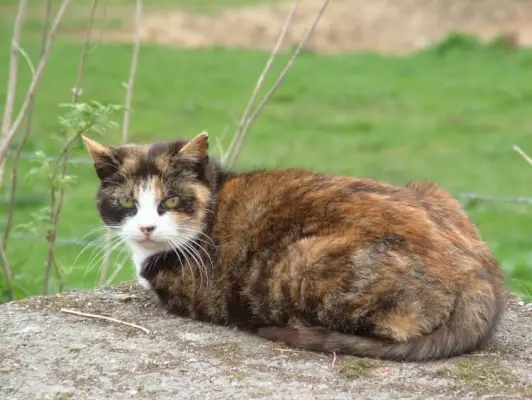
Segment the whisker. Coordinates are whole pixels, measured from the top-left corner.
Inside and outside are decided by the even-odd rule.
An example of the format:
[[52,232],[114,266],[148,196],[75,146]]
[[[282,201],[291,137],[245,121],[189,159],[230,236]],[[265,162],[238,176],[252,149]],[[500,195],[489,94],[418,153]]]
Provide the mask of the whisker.
[[[111,248],[111,244],[106,252],[96,261],[94,262],[94,266],[103,261],[106,257],[110,257],[113,252],[121,245],[122,245],[126,244],[121,240],[119,240],[115,242],[115,243]],[[102,271],[101,270],[103,263],[99,265],[98,273]]]
[[[103,253],[105,254],[109,249],[105,247],[102,248],[94,249],[89,259],[85,268],[85,271],[83,275],[83,283],[88,273],[92,271],[93,267],[96,266],[96,262],[93,261],[99,256],[99,255]],[[113,238],[111,241],[112,245],[120,242],[118,238]],[[97,250],[96,254],[93,253]]]
[[207,280],[209,278],[207,269],[204,263],[202,258],[197,249],[195,249],[189,241],[183,241],[182,245],[183,249],[187,249],[187,250],[192,256],[196,262],[200,273],[200,288],[202,287],[203,283],[203,276],[204,274]]
[[208,235],[200,230],[198,230],[184,226],[180,226],[179,229],[180,230],[186,232],[191,232],[199,236],[204,237],[209,241],[203,241],[206,243],[211,244],[216,247],[216,246],[212,238]]
[[[174,242],[173,238],[170,238],[168,241],[169,244],[172,249],[177,256],[181,265],[180,271],[181,273],[181,279],[184,279],[183,264],[181,257],[175,243]],[[157,260],[158,260],[161,258],[159,257]]]
[[112,234],[106,233],[102,236],[98,237],[91,241],[86,245],[85,245],[83,249],[79,252],[74,261],[74,263],[76,263],[78,259],[88,248],[92,247],[97,248],[99,244],[100,244],[106,240]]
[[[94,253],[99,254],[100,252],[105,250],[105,247],[100,246],[106,242],[109,237],[108,233],[104,235],[100,237],[95,239],[86,245],[78,254],[75,259],[73,263],[73,265],[77,264],[78,261],[82,254],[90,248],[92,248],[92,253],[91,251],[88,261],[89,266],[91,262],[95,256]],[[113,238],[111,238],[111,241],[113,241]]]
[[[122,246],[118,251],[118,253],[115,258],[113,263],[109,264],[113,267],[119,264],[119,259],[127,248],[125,241],[124,241]],[[98,272],[96,275],[95,280],[99,280],[102,273],[102,269],[104,264],[103,261],[100,265]],[[103,281],[105,286],[107,284],[108,280],[107,275]],[[124,259],[122,263],[125,263],[125,259],[128,257],[127,252],[123,255],[127,257],[122,258]],[[114,272],[115,271],[110,275],[112,276]]]
[[[182,254],[185,259],[187,267],[191,274],[194,285],[195,287],[195,275],[193,269],[189,260],[187,254],[190,255],[187,251],[186,253],[182,253]],[[172,238],[171,242],[175,245],[176,249],[176,253],[178,253],[179,258],[179,254],[178,250],[181,246],[181,243],[177,242],[176,238]],[[181,269],[182,277],[182,279],[184,279],[184,275],[183,266]]]
[[[89,263],[86,269],[82,279],[83,283],[88,273],[96,266],[98,262],[102,260],[106,255],[110,255],[123,241],[120,236],[115,236],[110,240],[109,247],[105,247],[99,251],[95,256],[89,259]],[[103,253],[103,255],[97,259],[98,260],[93,261],[94,258],[99,257],[98,256]]]

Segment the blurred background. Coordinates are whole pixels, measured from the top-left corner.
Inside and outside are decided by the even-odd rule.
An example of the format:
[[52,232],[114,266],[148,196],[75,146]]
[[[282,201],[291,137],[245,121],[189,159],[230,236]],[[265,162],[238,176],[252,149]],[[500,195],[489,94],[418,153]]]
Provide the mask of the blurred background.
[[[402,184],[414,179],[435,180],[461,200],[506,271],[508,288],[528,300],[532,300],[532,167],[512,148],[516,145],[532,155],[532,50],[532,2],[523,0],[332,0],[317,28],[284,81],[253,126],[238,161],[237,169],[296,167],[366,177]],[[135,80],[128,140],[134,142],[190,138],[205,129],[210,133],[216,158],[227,148],[250,95],[276,41],[292,2],[277,0],[144,0],[140,33],[141,43]],[[10,235],[4,242],[15,298],[42,293],[48,256],[50,188],[42,165],[54,162],[65,140],[63,103],[71,103],[87,25],[93,5],[92,0],[75,0],[64,14],[36,95],[28,141],[23,143],[17,178],[17,193]],[[80,143],[75,143],[69,155],[69,180],[58,226],[54,266],[50,280],[50,292],[90,288],[105,282],[113,284],[134,277],[132,265],[120,245],[110,249],[105,276],[101,276],[106,247],[94,202],[98,181],[90,161]],[[130,71],[135,28],[135,0],[100,0],[97,5],[79,102],[123,105]],[[19,60],[15,113],[19,110],[33,75],[25,58],[38,62],[47,1],[29,0],[20,44],[25,54]],[[263,93],[273,84],[320,8],[323,0],[301,0],[284,45],[265,82]],[[0,5],[0,107],[4,109],[7,89],[11,40],[19,1],[1,0]],[[0,189],[0,226],[5,227],[8,217],[13,155],[23,139],[18,134],[12,145]],[[119,144],[122,139],[122,111],[110,117],[117,125],[89,137],[110,144]],[[0,303],[9,299],[8,282],[0,273]],[[52,14],[56,13],[62,1],[52,0]]]

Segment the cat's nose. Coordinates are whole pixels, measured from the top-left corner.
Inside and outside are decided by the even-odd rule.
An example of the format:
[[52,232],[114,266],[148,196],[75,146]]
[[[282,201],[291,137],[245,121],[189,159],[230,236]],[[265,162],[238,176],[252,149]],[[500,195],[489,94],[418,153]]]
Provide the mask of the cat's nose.
[[156,226],[154,225],[140,225],[139,228],[141,232],[147,235],[151,233],[155,230]]

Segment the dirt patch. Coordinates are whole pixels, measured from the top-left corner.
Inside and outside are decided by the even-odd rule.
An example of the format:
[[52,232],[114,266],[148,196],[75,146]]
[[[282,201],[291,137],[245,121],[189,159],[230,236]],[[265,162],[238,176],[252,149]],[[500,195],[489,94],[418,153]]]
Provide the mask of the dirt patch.
[[[448,33],[458,31],[468,33],[487,40],[500,35],[508,36],[511,44],[526,46],[532,45],[532,1],[526,0],[332,0],[308,47],[316,52],[340,52],[373,51],[388,53],[407,53],[423,48],[445,37]],[[141,35],[144,42],[191,47],[202,47],[221,46],[270,50],[274,44],[290,7],[291,1],[278,4],[269,4],[223,11],[213,15],[199,15],[166,9],[162,11],[151,11],[144,16]],[[301,0],[284,48],[289,48],[298,42],[310,24],[323,0]],[[105,36],[110,40],[121,41],[132,41],[132,25],[123,30],[110,32]]]
[[[0,398],[19,399],[95,399],[218,399],[223,398],[246,399],[286,399],[290,398],[335,399],[424,399],[428,398],[471,399],[487,396],[491,398],[518,399],[531,398],[532,364],[532,309],[512,296],[496,340],[484,351],[453,359],[423,363],[396,363],[340,355],[333,366],[331,354],[298,351],[230,328],[197,322],[168,315],[157,304],[154,297],[129,281],[115,288],[104,288],[89,292],[75,292],[46,297],[34,297],[0,306]],[[139,324],[149,329],[151,333],[104,321],[60,313],[62,307],[100,314]]]

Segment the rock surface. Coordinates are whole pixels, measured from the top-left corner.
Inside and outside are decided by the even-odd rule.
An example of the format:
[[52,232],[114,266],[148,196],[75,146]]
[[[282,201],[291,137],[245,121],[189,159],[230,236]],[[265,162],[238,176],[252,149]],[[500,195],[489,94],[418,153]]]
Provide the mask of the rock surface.
[[[167,314],[159,307],[151,296],[131,283],[125,283],[118,287],[100,289],[90,292],[75,292],[47,297],[36,297],[0,306],[0,399],[7,399],[230,399],[474,399],[517,399],[532,398],[532,309],[515,298],[510,298],[508,309],[496,339],[485,351],[444,361],[425,363],[398,363],[339,356],[334,365],[332,355],[299,351],[233,329],[178,318]],[[146,327],[150,333],[120,324],[61,312],[62,307],[82,312],[109,316]]]

